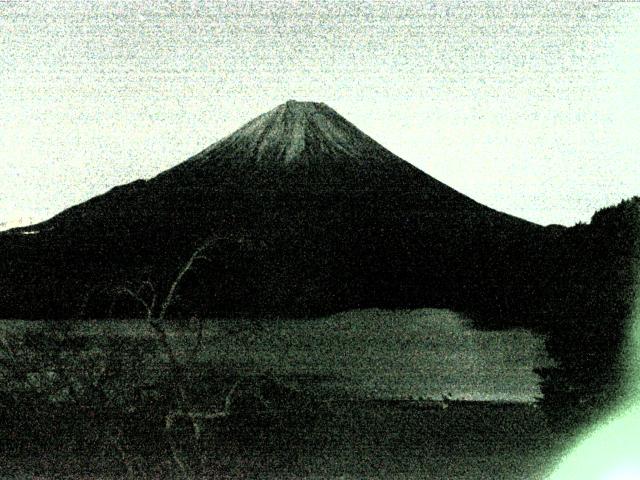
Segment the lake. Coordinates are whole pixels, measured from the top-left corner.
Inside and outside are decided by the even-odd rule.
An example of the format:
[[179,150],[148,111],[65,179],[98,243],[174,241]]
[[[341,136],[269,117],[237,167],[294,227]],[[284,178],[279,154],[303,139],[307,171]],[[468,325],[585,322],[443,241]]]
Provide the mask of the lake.
[[[401,311],[364,310],[347,312],[317,319],[259,320],[208,320],[201,331],[194,324],[166,328],[172,349],[184,369],[185,389],[194,410],[219,412],[232,381],[240,382],[238,398],[246,397],[227,418],[204,423],[196,451],[190,446],[180,447],[198,478],[439,478],[482,479],[539,478],[554,462],[566,439],[551,431],[544,416],[533,400],[541,394],[533,368],[550,364],[541,338],[523,330],[495,332],[474,330],[466,318],[449,310],[422,309]],[[148,324],[141,321],[79,322],[64,326],[57,334],[47,322],[0,322],[0,330],[29,372],[27,386],[15,380],[1,384],[5,406],[2,436],[2,479],[38,475],[47,478],[106,478],[143,475],[166,478],[177,474],[167,441],[190,442],[188,429],[166,431],[163,420],[176,407],[176,388],[167,356]],[[60,377],[77,386],[65,387],[50,388]],[[135,459],[135,472],[127,468],[122,458]]]

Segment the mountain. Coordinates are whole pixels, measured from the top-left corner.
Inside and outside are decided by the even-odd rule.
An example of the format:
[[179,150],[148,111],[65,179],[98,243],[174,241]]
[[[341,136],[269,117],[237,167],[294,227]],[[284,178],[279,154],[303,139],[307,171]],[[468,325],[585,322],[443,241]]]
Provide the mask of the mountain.
[[289,101],[255,119],[193,157],[151,179],[126,184],[69,209],[40,224],[0,233],[0,247],[7,253],[0,261],[0,318],[56,318],[124,316],[141,313],[123,299],[114,299],[113,290],[122,285],[142,285],[147,279],[160,292],[166,292],[181,266],[198,246],[208,241],[207,260],[198,264],[181,285],[180,298],[171,315],[266,315],[311,315],[350,308],[430,306],[468,307],[495,303],[490,292],[520,273],[509,260],[533,257],[556,232],[483,206],[430,176],[388,151],[328,106],[318,103]]

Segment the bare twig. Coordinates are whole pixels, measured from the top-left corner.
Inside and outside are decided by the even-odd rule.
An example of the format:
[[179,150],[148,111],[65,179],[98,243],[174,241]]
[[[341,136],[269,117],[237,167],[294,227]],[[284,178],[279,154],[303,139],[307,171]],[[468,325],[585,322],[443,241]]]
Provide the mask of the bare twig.
[[154,292],[152,299],[150,303],[143,299],[139,292],[141,291],[135,292],[131,288],[124,286],[126,287],[120,287],[116,289],[116,293],[126,294],[143,306],[146,312],[146,317],[149,321],[153,316],[153,309],[155,306],[156,300],[156,296]]
[[[172,412],[165,417],[165,425],[167,429],[171,429],[177,420],[183,418],[200,421],[207,420],[214,420],[228,417],[231,413],[232,399],[241,381],[237,380],[226,395],[223,409],[215,412],[191,411],[185,411],[180,409]],[[198,435],[198,439],[201,432],[199,428]]]
[[175,463],[177,465],[185,479],[189,479],[193,477],[190,473],[189,469],[184,461],[180,457],[179,450],[176,445],[174,440],[171,437],[169,440],[172,456]]
[[196,261],[201,260],[208,260],[208,258],[201,254],[211,245],[212,241],[213,240],[209,240],[196,249],[188,260],[181,269],[171,285],[169,291],[162,304],[157,318],[160,320],[164,319],[167,311],[173,301],[177,289],[185,275],[193,266]]
[[195,362],[196,357],[200,352],[202,347],[204,327],[204,320],[198,316],[194,316],[193,319],[197,320],[197,328],[196,341],[194,346],[190,354],[190,360]]
[[[159,310],[156,309],[158,295],[152,281],[146,280],[135,289],[126,286],[119,288],[116,292],[128,295],[143,307],[146,314],[146,318],[169,362],[170,367],[173,371],[175,381],[174,385],[178,409],[165,416],[165,430],[168,434],[178,419],[186,419],[190,424],[197,448],[201,439],[202,433],[202,422],[226,417],[230,414],[232,398],[238,386],[239,381],[235,383],[225,397],[223,409],[216,412],[201,412],[193,409],[186,388],[187,383],[184,367],[170,341],[164,323],[168,311],[177,297],[177,292],[187,273],[193,269],[196,262],[210,260],[203,252],[215,241],[222,237],[212,237],[196,249],[178,272],[170,286],[167,294],[161,302]],[[168,440],[174,462],[185,478],[192,478],[189,467],[181,457],[179,449],[174,438],[170,434]],[[198,323],[198,328],[195,345],[190,353],[190,359],[194,359],[202,347],[204,332],[204,321],[196,316]]]

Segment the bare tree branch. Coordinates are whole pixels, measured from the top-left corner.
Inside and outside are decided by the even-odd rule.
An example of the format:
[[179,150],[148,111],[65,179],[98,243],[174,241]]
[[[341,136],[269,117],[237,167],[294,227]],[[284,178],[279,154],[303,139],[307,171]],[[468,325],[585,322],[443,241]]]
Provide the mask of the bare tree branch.
[[[212,420],[228,417],[231,413],[232,400],[241,380],[237,380],[226,395],[223,409],[215,412],[201,411],[187,411],[180,409],[172,412],[165,417],[166,428],[168,429],[172,428],[176,420],[182,418],[186,418],[193,421]],[[201,432],[201,427],[199,427],[198,434],[198,439]]]
[[[163,324],[169,308],[178,296],[177,292],[186,274],[193,269],[196,262],[211,260],[203,253],[215,241],[224,238],[213,236],[195,250],[179,271],[170,286],[167,294],[164,298],[157,313],[156,308],[158,297],[155,287],[149,279],[141,283],[136,290],[128,286],[120,287],[116,292],[125,294],[131,297],[143,307],[146,313],[146,318],[158,341],[168,358],[170,367],[173,371],[175,382],[174,384],[178,409],[165,416],[165,430],[168,434],[178,419],[186,419],[190,424],[193,434],[193,438],[198,446],[201,439],[203,428],[202,421],[224,418],[230,414],[232,400],[239,383],[238,379],[226,395],[222,410],[214,412],[198,411],[193,409],[186,389],[187,381],[184,365],[179,359],[170,341],[166,330]],[[173,460],[185,478],[191,478],[189,467],[180,456],[179,448],[174,438],[170,434],[168,438]],[[204,324],[202,319],[198,318],[198,328],[195,347],[190,351],[190,359],[193,360],[202,347]],[[151,300],[145,300],[145,294],[148,289],[151,295]]]
[[213,240],[208,240],[194,251],[191,256],[181,269],[171,285],[169,291],[162,304],[158,317],[159,320],[164,319],[167,311],[173,300],[178,287],[185,275],[193,266],[196,261],[205,259],[207,258],[201,255],[211,244]]
[[152,310],[155,305],[156,297],[154,293],[151,304],[147,303],[140,295],[129,288],[129,287],[124,286],[116,289],[116,293],[126,294],[139,303],[143,306],[146,312],[146,317],[149,321],[153,316],[153,310]]
[[190,354],[190,361],[194,361],[199,353],[202,347],[203,338],[204,330],[204,320],[198,316],[191,317],[197,320],[197,327],[196,342]]

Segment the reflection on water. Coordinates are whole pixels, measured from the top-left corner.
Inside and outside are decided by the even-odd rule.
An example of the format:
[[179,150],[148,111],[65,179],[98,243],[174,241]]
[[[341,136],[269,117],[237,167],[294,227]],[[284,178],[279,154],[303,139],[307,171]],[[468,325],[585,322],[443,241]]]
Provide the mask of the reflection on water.
[[[443,394],[459,399],[531,402],[540,396],[539,378],[532,370],[550,364],[541,337],[524,330],[494,331],[476,331],[462,314],[443,309],[389,310],[368,309],[345,312],[321,318],[261,322],[258,331],[248,329],[249,335],[211,336],[202,355],[209,362],[224,364],[233,369],[255,373],[268,371],[271,375],[287,378],[301,374],[335,379],[323,383],[321,398],[399,399],[442,398]],[[296,389],[305,389],[305,384],[295,384]],[[320,385],[313,385],[313,394],[317,393]]]

